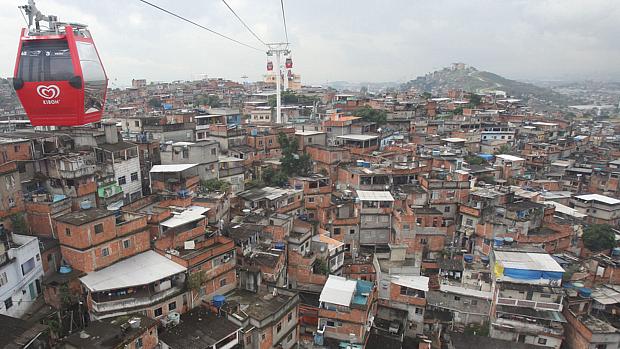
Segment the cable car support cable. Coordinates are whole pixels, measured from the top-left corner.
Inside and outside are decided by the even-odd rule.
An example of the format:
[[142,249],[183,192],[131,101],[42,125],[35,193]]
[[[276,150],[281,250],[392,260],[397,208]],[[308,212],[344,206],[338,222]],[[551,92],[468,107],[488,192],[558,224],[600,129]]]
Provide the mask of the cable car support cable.
[[284,26],[286,42],[289,43],[287,28],[286,21],[285,12],[284,7],[283,0],[280,0],[281,4],[282,13]]
[[210,32],[216,35],[234,42],[238,44],[257,51],[264,52],[264,50],[255,47],[244,43],[240,41],[220,33],[216,31],[206,27],[191,20],[170,11],[152,3],[148,1],[144,0],[138,0],[141,2],[148,5],[177,18],[194,25],[200,28]]
[[233,14],[242,24],[254,37],[264,45],[268,45],[249,27],[231,7],[225,0],[222,0],[222,1],[228,8]]

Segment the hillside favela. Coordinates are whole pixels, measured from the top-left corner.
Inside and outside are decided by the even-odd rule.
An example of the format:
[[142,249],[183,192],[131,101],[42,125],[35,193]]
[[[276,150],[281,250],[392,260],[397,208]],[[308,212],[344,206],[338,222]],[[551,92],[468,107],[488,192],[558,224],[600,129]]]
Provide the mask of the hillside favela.
[[160,0],[147,1],[9,0],[0,3],[0,320],[0,348],[69,349],[620,349],[620,45],[620,4],[615,0],[392,1]]

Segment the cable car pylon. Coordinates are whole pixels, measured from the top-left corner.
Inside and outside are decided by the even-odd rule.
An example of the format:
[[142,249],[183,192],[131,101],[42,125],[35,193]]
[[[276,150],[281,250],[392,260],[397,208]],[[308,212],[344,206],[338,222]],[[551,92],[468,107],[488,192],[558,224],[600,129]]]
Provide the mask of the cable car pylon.
[[288,48],[289,43],[285,42],[283,43],[267,43],[268,50],[267,53],[268,56],[274,56],[275,60],[276,92],[276,124],[282,124],[281,105],[281,84],[282,72],[281,67],[282,56],[286,56],[290,55],[290,51]]

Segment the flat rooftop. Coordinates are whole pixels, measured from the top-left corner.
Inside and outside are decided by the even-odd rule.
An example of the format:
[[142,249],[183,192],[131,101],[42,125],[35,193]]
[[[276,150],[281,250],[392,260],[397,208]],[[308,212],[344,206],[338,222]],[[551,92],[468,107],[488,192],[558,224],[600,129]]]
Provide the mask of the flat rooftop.
[[228,320],[224,317],[220,317],[204,308],[198,307],[182,315],[180,324],[164,331],[159,334],[159,340],[174,348],[201,349],[211,347],[241,329],[241,327]]
[[83,210],[69,213],[56,218],[55,219],[61,222],[77,226],[96,221],[104,218],[110,216],[114,215],[114,212],[97,208],[90,208],[92,209]]

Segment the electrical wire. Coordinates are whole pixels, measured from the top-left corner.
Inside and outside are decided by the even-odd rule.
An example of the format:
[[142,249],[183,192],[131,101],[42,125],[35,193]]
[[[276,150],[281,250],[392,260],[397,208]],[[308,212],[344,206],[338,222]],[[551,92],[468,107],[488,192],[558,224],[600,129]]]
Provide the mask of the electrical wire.
[[227,0],[222,0],[222,1],[234,15],[243,25],[254,37],[264,45],[267,45],[243,20],[237,14],[226,1]]
[[285,13],[284,8],[283,0],[280,0],[281,4],[282,13],[284,26],[286,41],[287,45],[289,42],[287,29]]
[[199,24],[191,20],[170,11],[152,3],[148,1],[144,0],[138,0],[141,2],[148,5],[177,18],[194,25],[211,33],[246,47],[252,49],[263,52],[264,50],[255,47],[244,43],[235,39],[220,33],[216,31]]

